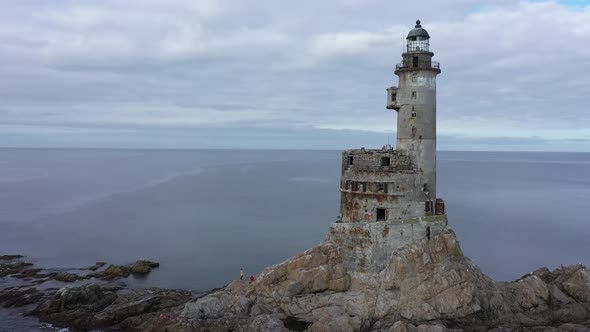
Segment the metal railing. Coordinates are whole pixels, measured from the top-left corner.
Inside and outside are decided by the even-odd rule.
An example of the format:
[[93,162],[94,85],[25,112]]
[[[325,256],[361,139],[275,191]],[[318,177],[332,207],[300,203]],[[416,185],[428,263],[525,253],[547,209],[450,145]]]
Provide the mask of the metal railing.
[[404,61],[400,62],[400,63],[396,64],[396,70],[411,68],[421,69],[422,68],[427,68],[440,69],[440,63],[435,61],[418,61],[417,66],[413,66],[413,63]]

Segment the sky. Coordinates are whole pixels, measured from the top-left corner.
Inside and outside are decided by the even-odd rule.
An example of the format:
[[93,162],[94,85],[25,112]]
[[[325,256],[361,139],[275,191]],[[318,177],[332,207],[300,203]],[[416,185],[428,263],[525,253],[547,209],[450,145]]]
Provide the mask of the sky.
[[0,147],[205,148],[337,149],[380,146],[395,141],[396,112],[385,109],[387,87],[398,85],[393,69],[401,59],[403,38],[419,18],[429,32],[434,59],[441,63],[442,72],[437,79],[438,149],[445,150],[548,151],[590,151],[590,7],[590,0],[538,1],[498,0],[437,0],[415,1],[370,0],[283,1],[269,0],[87,0],[0,0]]

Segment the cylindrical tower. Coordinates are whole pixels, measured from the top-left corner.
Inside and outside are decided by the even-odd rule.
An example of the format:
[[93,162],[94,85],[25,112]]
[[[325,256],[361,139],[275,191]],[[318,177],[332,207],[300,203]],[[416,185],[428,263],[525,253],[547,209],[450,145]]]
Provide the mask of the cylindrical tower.
[[423,29],[418,19],[415,28],[410,31],[407,37],[407,49],[402,55],[403,61],[396,66],[395,74],[399,76],[399,86],[396,92],[395,105],[390,104],[394,96],[390,96],[388,107],[394,109],[398,112],[397,127],[397,150],[403,150],[413,157],[420,176],[416,184],[419,188],[416,198],[422,198],[427,201],[436,199],[436,76],[441,72],[439,64],[431,60],[434,54],[429,49],[429,41],[430,37],[427,31]]

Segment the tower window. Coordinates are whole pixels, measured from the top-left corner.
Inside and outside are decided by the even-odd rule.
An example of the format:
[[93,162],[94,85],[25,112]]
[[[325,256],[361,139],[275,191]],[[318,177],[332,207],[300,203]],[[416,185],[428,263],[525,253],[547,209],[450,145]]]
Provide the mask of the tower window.
[[411,116],[412,118],[416,118],[417,117],[417,113],[415,112],[411,112]]
[[354,159],[353,156],[348,156],[348,163],[349,167],[350,165],[354,165],[353,164]]
[[376,221],[385,221],[386,219],[386,210],[382,208],[377,208],[376,219]]
[[429,191],[428,184],[425,183],[423,186],[423,190],[424,192],[428,192]]
[[394,102],[396,102],[396,97],[398,96],[394,93],[392,93],[391,97],[391,101]]
[[382,157],[381,160],[381,166],[388,166],[386,167],[390,166],[390,157]]
[[413,98],[411,99],[415,99],[416,97],[416,91],[412,91],[411,97]]
[[379,183],[378,187],[380,192],[387,192],[387,183]]
[[412,59],[412,63],[414,68],[417,68],[418,66],[418,59],[420,59],[416,56],[415,55]]

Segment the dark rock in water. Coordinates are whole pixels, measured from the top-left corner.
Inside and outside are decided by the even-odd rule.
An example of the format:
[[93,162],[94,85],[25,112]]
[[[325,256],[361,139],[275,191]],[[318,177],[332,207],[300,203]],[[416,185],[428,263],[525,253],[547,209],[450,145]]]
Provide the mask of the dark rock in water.
[[108,263],[104,262],[96,262],[93,266],[82,269],[85,270],[95,271],[99,269]]
[[59,272],[57,273],[53,273],[49,275],[50,278],[58,281],[65,282],[73,282],[79,280],[87,279],[87,277],[81,276],[73,273],[65,272]]
[[17,259],[24,258],[24,256],[20,255],[0,255],[0,260],[13,260]]
[[56,292],[54,296],[43,301],[33,310],[32,314],[44,321],[48,321],[60,326],[70,326],[85,330],[90,329],[92,326],[89,320],[94,313],[103,309],[116,300],[117,296],[114,291],[103,290],[99,285],[91,284],[92,285],[74,286],[65,287]]
[[18,307],[36,303],[41,299],[43,295],[41,292],[34,288],[17,289],[13,288],[8,288],[0,291],[0,303],[4,307]]
[[40,318],[57,326],[65,326],[83,330],[109,327],[107,328],[114,329],[120,323],[129,328],[145,321],[144,319],[124,321],[130,318],[154,312],[158,314],[160,310],[182,305],[191,299],[191,293],[184,291],[169,290],[154,288],[146,289],[122,290],[117,294],[118,289],[106,288],[93,284],[81,286],[62,288],[51,298],[41,302],[32,313]]
[[40,273],[43,270],[39,268],[34,268],[36,269],[24,269],[20,271],[16,274],[13,274],[12,277],[26,280],[30,280],[34,279],[45,278],[49,276],[48,274]]
[[130,270],[127,266],[115,265],[111,265],[108,267],[103,271],[98,272],[90,275],[92,277],[94,277],[105,280],[113,280],[115,279],[128,277],[130,274]]
[[124,278],[128,277],[131,273],[136,274],[144,275],[150,272],[154,268],[159,267],[159,263],[146,260],[139,260],[134,263],[123,266],[124,265],[110,265],[103,271],[98,272],[90,275],[90,276],[109,281],[120,278]]
[[146,260],[139,260],[134,263],[129,265],[129,266],[131,273],[138,274],[146,274],[150,272],[152,268],[156,268],[160,265],[158,262],[154,262]]
[[41,271],[41,269],[30,269],[28,268],[34,264],[28,262],[24,262],[16,261],[18,262],[4,263],[0,263],[0,277],[3,277],[11,275],[17,278],[38,277],[43,277],[37,273]]

